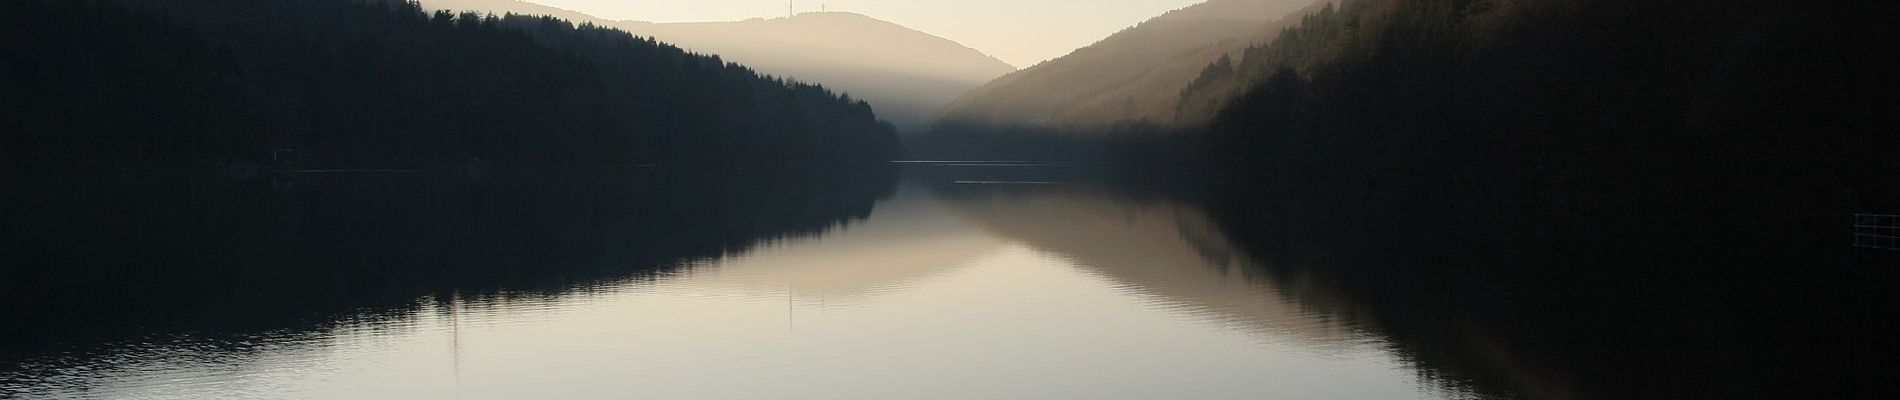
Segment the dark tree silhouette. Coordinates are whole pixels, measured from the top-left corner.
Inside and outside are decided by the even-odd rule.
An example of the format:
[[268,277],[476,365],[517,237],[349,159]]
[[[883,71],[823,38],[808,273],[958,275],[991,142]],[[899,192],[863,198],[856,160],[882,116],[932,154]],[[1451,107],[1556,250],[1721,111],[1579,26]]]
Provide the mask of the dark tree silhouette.
[[0,57],[8,60],[0,77],[0,114],[8,129],[0,145],[0,160],[16,171],[186,170],[268,160],[272,150],[292,149],[306,165],[338,167],[448,167],[474,160],[527,168],[652,163],[726,163],[777,164],[888,159],[896,144],[891,127],[876,120],[869,105],[819,87],[761,75],[741,66],[614,30],[540,17],[429,13],[413,2],[334,0],[284,1],[206,0],[24,0],[6,2],[0,16]]

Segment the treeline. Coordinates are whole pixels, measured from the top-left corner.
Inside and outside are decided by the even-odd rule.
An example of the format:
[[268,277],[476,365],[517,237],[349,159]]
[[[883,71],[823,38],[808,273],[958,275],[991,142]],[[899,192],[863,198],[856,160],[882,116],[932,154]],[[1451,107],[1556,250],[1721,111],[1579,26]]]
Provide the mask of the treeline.
[[1289,17],[1285,27],[1267,43],[1247,46],[1238,62],[1225,56],[1203,68],[1199,76],[1181,91],[1177,106],[1182,119],[1194,121],[1211,121],[1238,95],[1246,93],[1250,88],[1283,66],[1303,71],[1333,59],[1356,43],[1356,39],[1348,37],[1359,32],[1358,12],[1349,13],[1341,12],[1336,3],[1326,2],[1315,11],[1296,18]]
[[0,118],[8,126],[0,147],[0,162],[15,170],[107,170],[198,169],[221,165],[270,163],[274,151],[288,149],[305,166],[365,168],[458,166],[475,161],[528,168],[622,164],[799,163],[889,159],[896,148],[892,127],[877,120],[869,105],[820,87],[761,75],[745,67],[611,29],[546,18],[428,12],[415,3],[386,0],[249,1],[245,0],[23,0],[6,2],[0,12],[0,88]]
[[[1691,216],[1737,228],[1828,222],[1852,212],[1900,210],[1900,191],[1887,176],[1900,168],[1900,135],[1891,134],[1892,114],[1881,109],[1896,102],[1884,60],[1893,55],[1892,30],[1866,16],[1883,15],[1892,6],[1865,4],[1829,6],[1771,2],[1720,2],[1428,0],[1345,0],[1309,17],[1268,46],[1252,49],[1230,75],[1247,81],[1252,90],[1224,107],[1206,134],[1157,141],[1183,143],[1173,162],[1216,172],[1216,191],[1231,194],[1273,194],[1285,200],[1337,208],[1355,215],[1377,210],[1487,226],[1615,219],[1665,223]],[[1124,152],[1154,158],[1140,147]]]

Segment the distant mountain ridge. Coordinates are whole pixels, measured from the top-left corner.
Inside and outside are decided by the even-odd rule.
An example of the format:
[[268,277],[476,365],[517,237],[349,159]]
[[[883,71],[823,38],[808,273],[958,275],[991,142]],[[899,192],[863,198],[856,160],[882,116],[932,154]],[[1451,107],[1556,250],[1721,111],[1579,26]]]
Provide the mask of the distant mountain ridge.
[[1195,123],[1211,117],[1182,106],[1183,93],[1211,66],[1226,56],[1231,64],[1250,47],[1274,39],[1296,11],[1317,7],[1313,0],[1213,0],[1164,14],[1122,31],[1072,53],[1008,75],[964,95],[943,110],[938,122],[982,126],[1022,126],[1067,129],[1093,129],[1133,123],[1169,126]]
[[761,72],[828,87],[871,103],[880,117],[908,130],[921,129],[944,106],[962,94],[1017,69],[996,58],[950,40],[860,14],[841,12],[802,13],[792,17],[724,22],[665,23],[609,20],[574,11],[516,0],[424,0],[425,8],[552,16],[580,23],[591,23],[620,29],[701,53],[718,55],[726,61],[744,64]]

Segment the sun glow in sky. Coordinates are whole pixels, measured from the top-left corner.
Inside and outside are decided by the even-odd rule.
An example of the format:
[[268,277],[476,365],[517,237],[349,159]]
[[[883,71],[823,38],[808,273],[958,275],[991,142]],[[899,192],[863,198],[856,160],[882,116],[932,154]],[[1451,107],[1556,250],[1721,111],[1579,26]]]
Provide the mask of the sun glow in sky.
[[[789,2],[797,12],[826,10],[857,12],[957,41],[1019,67],[1027,67],[1092,43],[1115,32],[1171,10],[1198,3],[1205,0],[801,0]],[[720,21],[782,17],[787,14],[787,0],[526,0],[532,2],[582,12],[609,19],[661,22]]]

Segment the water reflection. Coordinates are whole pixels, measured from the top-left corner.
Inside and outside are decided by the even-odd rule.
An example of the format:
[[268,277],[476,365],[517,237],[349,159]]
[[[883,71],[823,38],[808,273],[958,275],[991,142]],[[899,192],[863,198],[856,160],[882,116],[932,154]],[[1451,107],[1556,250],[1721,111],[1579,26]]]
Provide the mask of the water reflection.
[[1338,323],[1326,314],[1313,312],[1305,303],[1327,301],[1318,293],[1308,291],[1308,298],[1291,298],[1278,287],[1299,282],[1277,282],[1259,272],[1261,261],[1250,258],[1226,238],[1215,221],[1197,207],[1165,199],[1120,198],[1101,189],[1082,186],[978,185],[962,183],[935,186],[935,190],[954,212],[992,234],[1071,259],[1077,266],[1116,282],[1123,290],[1151,299],[1156,306],[1216,320],[1278,340],[1291,340],[1312,351],[1350,347],[1370,340],[1355,333],[1351,325]]
[[788,292],[799,299],[824,302],[834,306],[847,304],[883,294],[902,291],[918,282],[949,273],[1004,245],[998,238],[971,231],[966,223],[940,206],[917,186],[899,187],[895,198],[878,204],[874,217],[845,229],[818,238],[798,239],[756,249],[742,257],[729,258],[691,271],[692,278],[699,284],[740,288],[756,292]]
[[42,240],[11,230],[12,238],[41,245],[12,258],[40,266],[60,265],[61,255],[100,251],[77,268],[20,271],[8,299],[32,309],[8,309],[13,326],[0,370],[0,394],[30,397],[130,398],[1184,398],[1257,397],[1363,399],[1477,397],[1461,385],[1418,370],[1350,306],[1313,282],[1268,273],[1196,207],[1163,199],[1125,197],[1088,186],[987,184],[973,182],[1058,182],[1060,178],[975,176],[923,170],[897,186],[887,174],[846,180],[787,177],[742,181],[662,174],[611,181],[465,185],[418,182],[313,182],[292,193],[222,189],[180,194],[136,193],[79,205],[16,198],[20,203],[75,213],[104,205],[148,204],[123,216],[177,213],[160,223],[123,225],[146,233],[112,235],[113,218],[79,222]]

